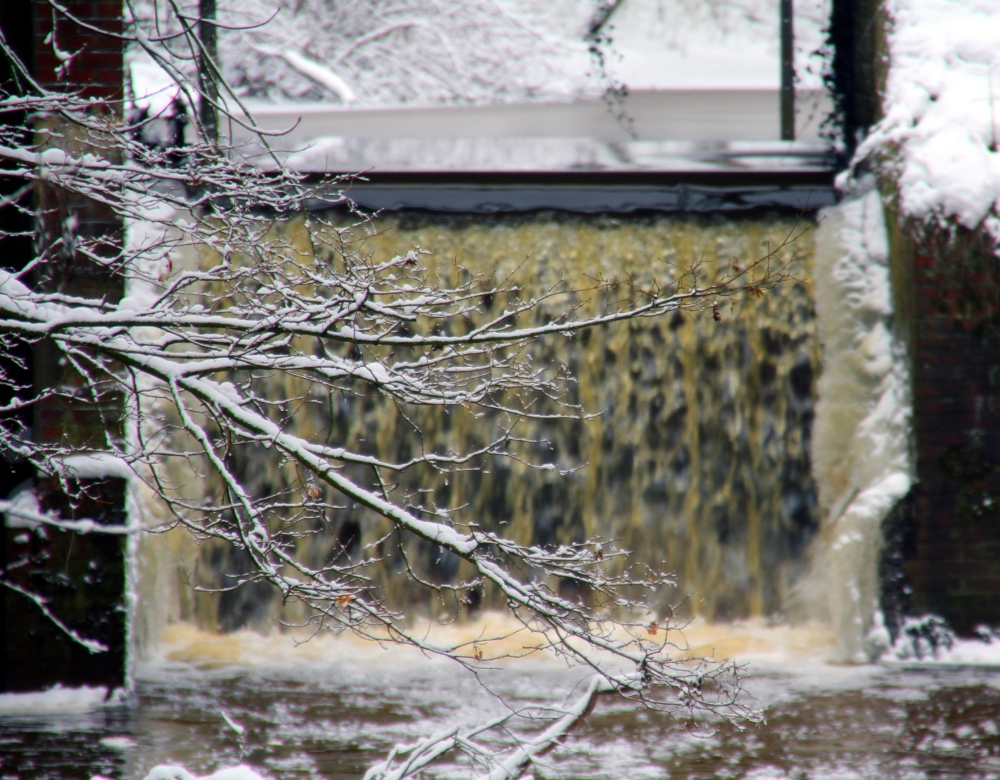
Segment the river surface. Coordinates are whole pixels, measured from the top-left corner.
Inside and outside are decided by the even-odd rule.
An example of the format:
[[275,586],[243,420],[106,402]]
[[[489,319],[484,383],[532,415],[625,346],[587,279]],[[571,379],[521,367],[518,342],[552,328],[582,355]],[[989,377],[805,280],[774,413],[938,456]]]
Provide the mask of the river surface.
[[[96,775],[119,780],[140,780],[158,763],[182,764],[198,775],[243,762],[269,778],[359,778],[396,743],[413,741],[449,723],[479,723],[502,711],[500,702],[468,674],[458,673],[450,665],[348,644],[333,654],[316,653],[307,658],[273,649],[250,662],[217,646],[170,654],[138,666],[132,706],[92,707],[69,696],[60,705],[16,706],[8,696],[0,706],[0,778],[86,780]],[[822,662],[823,649],[800,647],[792,654],[763,654],[750,663],[749,691],[766,710],[767,724],[741,731],[729,726],[693,730],[666,717],[634,711],[611,700],[601,701],[585,724],[535,768],[535,777],[610,780],[658,778],[837,779],[1000,778],[1000,667],[952,664],[839,666]],[[514,704],[556,700],[571,693],[584,675],[548,661],[507,668],[486,678],[492,689]],[[470,777],[470,767],[451,762],[427,776],[445,778]],[[246,729],[241,739],[227,723],[223,714]]]

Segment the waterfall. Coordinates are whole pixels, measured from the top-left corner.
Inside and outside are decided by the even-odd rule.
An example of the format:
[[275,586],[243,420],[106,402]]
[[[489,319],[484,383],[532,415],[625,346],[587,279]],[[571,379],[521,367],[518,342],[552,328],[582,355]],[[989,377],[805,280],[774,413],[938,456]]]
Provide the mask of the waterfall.
[[[478,470],[450,476],[417,470],[403,477],[401,490],[433,487],[439,502],[525,543],[560,543],[599,535],[633,551],[635,561],[676,573],[677,587],[660,594],[653,609],[719,621],[781,616],[792,588],[805,569],[805,552],[817,528],[816,493],[808,457],[820,352],[811,289],[813,242],[812,220],[787,215],[583,217],[547,213],[488,217],[405,216],[381,218],[363,250],[387,258],[416,246],[434,252],[427,262],[448,283],[469,272],[500,277],[511,272],[534,295],[561,283],[588,288],[595,276],[629,278],[636,284],[668,283],[678,267],[697,262],[707,283],[776,249],[795,277],[759,298],[750,294],[715,320],[710,311],[625,323],[538,343],[534,355],[539,362],[564,361],[578,379],[571,398],[600,416],[595,420],[525,421],[518,434],[539,444],[518,443],[523,458],[579,469],[565,475],[527,468],[519,461],[493,456]],[[192,592],[190,584],[224,589],[247,564],[238,553],[212,541],[196,545],[178,531],[146,537],[139,553],[143,608],[135,623],[137,640],[148,643],[162,624],[184,619],[210,631],[274,627],[279,616],[293,623],[302,617],[283,608],[265,586],[243,587],[223,593]],[[408,429],[398,410],[376,397],[344,396],[297,413],[291,423],[298,435],[359,443],[381,457],[406,459]],[[297,546],[296,554],[315,564],[346,549],[353,554],[386,535],[385,522],[359,507],[347,506]],[[426,431],[422,446],[455,451],[481,443],[494,422],[459,410],[417,409],[410,412]],[[397,573],[399,553],[387,541],[372,575],[388,599],[426,616],[458,615],[462,605],[432,603]],[[249,491],[272,496],[302,483],[295,471],[263,450],[232,455]],[[424,576],[445,581],[463,574],[461,562],[426,543],[414,541],[406,556]],[[284,226],[300,251],[309,251],[308,233],[301,220]],[[178,474],[174,482],[217,491],[212,478]],[[606,302],[597,296],[582,302],[582,314],[596,313]],[[502,606],[495,593],[483,592],[481,607]],[[274,387],[274,394],[303,395],[303,387]]]
[[808,614],[829,620],[837,636],[837,659],[855,663],[876,657],[888,642],[879,613],[880,587],[878,569],[882,545],[882,521],[908,491],[912,482],[910,382],[906,347],[894,320],[886,226],[880,196],[870,179],[839,204],[821,211],[817,238],[814,276],[815,296],[824,368],[817,384],[818,400],[812,440],[812,468],[817,482],[822,524],[812,552],[813,570],[800,592]]
[[[902,343],[894,334],[884,221],[877,193],[870,188],[821,213],[819,225],[780,252],[796,276],[760,299],[749,298],[715,321],[709,313],[622,324],[537,346],[539,360],[565,360],[579,379],[573,398],[601,416],[592,422],[528,422],[520,434],[545,442],[522,454],[582,469],[562,476],[501,458],[490,459],[482,470],[451,476],[413,472],[402,488],[432,487],[440,501],[526,543],[550,543],[602,535],[634,551],[635,560],[676,572],[677,588],[662,594],[654,609],[715,620],[817,618],[835,626],[840,660],[857,661],[870,655],[878,623],[880,523],[910,485],[908,381]],[[387,258],[418,245],[435,253],[428,262],[447,281],[451,273],[520,274],[530,294],[558,283],[630,274],[635,282],[668,281],[675,266],[699,258],[706,279],[767,252],[804,225],[801,220],[771,213],[745,217],[575,217],[563,215],[472,217],[403,216],[382,218],[364,250]],[[144,537],[138,554],[140,610],[133,624],[140,654],[150,648],[165,625],[183,620],[211,633],[249,627],[264,631],[303,618],[274,599],[265,585],[221,593],[195,592],[189,586],[226,587],[246,564],[238,553],[213,541],[197,544],[182,530]],[[405,457],[405,428],[396,409],[376,398],[348,397],[294,416],[297,434],[363,442],[379,457]],[[386,533],[384,520],[348,505],[323,529],[299,542],[296,554],[314,563],[344,548],[353,554]],[[466,448],[488,435],[489,418],[419,409],[428,447]],[[386,546],[373,576],[388,598],[430,618],[460,614],[459,605],[432,604],[395,573],[395,552]],[[260,450],[234,456],[249,490],[264,496],[294,487],[298,476]],[[426,577],[444,580],[462,575],[462,564],[421,541],[406,554]],[[304,219],[285,226],[300,252],[311,251]],[[156,501],[143,499],[155,525]],[[216,489],[209,477],[200,489]],[[481,607],[494,606],[487,592]]]

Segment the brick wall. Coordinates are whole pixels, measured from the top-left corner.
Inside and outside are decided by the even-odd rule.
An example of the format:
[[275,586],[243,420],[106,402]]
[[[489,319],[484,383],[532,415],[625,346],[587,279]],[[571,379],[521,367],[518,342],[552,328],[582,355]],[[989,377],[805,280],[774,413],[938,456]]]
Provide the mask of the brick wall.
[[[68,13],[57,12],[44,0],[34,2],[35,50],[35,78],[48,87],[80,92],[83,97],[119,102],[124,96],[122,39],[113,37],[123,32],[122,0],[64,0],[60,4]],[[109,35],[101,35],[95,30],[106,31]],[[62,59],[67,54],[71,56],[69,60]]]
[[[1000,627],[1000,313],[1000,270],[991,240],[982,233],[913,223],[899,215],[895,183],[886,178],[880,183],[890,202],[889,222],[894,294],[900,330],[909,334],[914,400],[914,437],[917,485],[884,522],[885,547],[882,563],[882,606],[891,629],[906,615],[938,614],[960,632],[969,632],[981,623]],[[857,141],[882,115],[889,21],[884,5],[876,0],[832,0],[833,87],[846,153],[841,162],[847,165]]]
[[945,617],[954,628],[964,633],[983,623],[1000,627],[1000,263],[987,236],[960,230],[953,234],[937,228],[920,228],[920,238],[914,242],[912,277],[914,420],[918,485],[914,489],[911,526],[904,542],[904,568],[910,588],[910,614],[934,613]]
[[[120,114],[124,92],[123,46],[119,36],[123,29],[121,0],[75,0],[59,3],[66,13],[54,10],[45,0],[36,0],[34,7],[34,77],[51,89],[77,92],[94,100],[94,112]],[[81,240],[88,241],[94,254],[111,259],[119,253],[123,239],[123,222],[104,204],[51,187],[40,187],[35,195],[41,214],[36,237],[36,250],[47,254],[35,280],[39,287],[116,302],[123,295],[123,280],[104,265],[87,260],[72,250]],[[61,361],[53,345],[42,342],[36,349],[35,387],[58,387],[63,391],[35,405],[35,435],[37,440],[93,450],[105,449],[105,432],[116,433],[120,402],[113,394],[98,401],[76,397],[84,388],[82,380]],[[40,140],[80,154],[89,150],[89,140],[57,116],[37,119],[34,127]],[[71,59],[64,62],[60,57],[68,53]]]

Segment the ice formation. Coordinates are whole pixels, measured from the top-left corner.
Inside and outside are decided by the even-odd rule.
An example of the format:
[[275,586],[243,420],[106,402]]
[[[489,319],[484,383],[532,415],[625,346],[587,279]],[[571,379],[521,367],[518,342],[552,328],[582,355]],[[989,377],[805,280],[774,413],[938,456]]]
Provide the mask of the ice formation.
[[816,552],[811,611],[826,612],[837,636],[838,654],[841,661],[863,661],[885,649],[885,636],[879,648],[865,647],[865,640],[876,626],[879,596],[878,562],[881,549],[881,522],[908,491],[912,480],[909,451],[911,406],[905,348],[892,329],[892,300],[889,281],[887,235],[880,196],[870,177],[839,205],[823,211],[817,242],[815,289],[824,367],[818,386],[819,399],[813,435],[813,464],[824,520]]

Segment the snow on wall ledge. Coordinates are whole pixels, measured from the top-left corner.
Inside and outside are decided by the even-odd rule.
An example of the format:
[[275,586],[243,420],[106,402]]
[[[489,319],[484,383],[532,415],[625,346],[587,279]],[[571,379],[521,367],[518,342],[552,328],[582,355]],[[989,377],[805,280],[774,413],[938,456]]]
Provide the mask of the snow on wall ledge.
[[1000,154],[997,146],[1000,133],[1000,4],[995,0],[888,0],[887,7],[893,25],[888,37],[889,63],[884,103],[884,118],[857,150],[856,162],[877,154],[885,154],[890,160],[887,167],[898,183],[903,213],[926,222],[953,219],[968,229],[983,227],[1000,243]]

